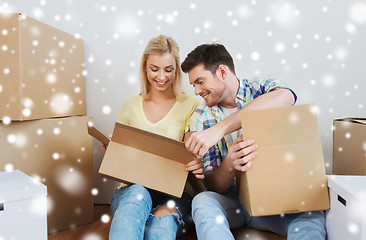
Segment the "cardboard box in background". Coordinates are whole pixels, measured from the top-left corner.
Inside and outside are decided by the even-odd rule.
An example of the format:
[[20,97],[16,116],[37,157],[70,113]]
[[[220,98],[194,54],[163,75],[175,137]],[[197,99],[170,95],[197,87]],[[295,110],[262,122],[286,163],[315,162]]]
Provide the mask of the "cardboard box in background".
[[329,209],[329,200],[322,149],[318,131],[316,112],[316,105],[300,105],[294,106],[241,112],[243,134],[244,140],[253,139],[258,146],[257,155],[253,162],[252,166],[247,172],[237,174],[237,180],[240,200],[248,212],[253,216],[259,216]]
[[193,160],[194,155],[188,152],[182,142],[136,128],[116,122],[113,135],[106,152],[99,170],[99,173],[109,178],[119,181],[131,183],[136,183],[155,190],[177,197],[181,197],[186,183],[188,172],[185,171],[185,164]]
[[93,221],[93,201],[91,192],[93,181],[93,173],[92,138],[89,136],[85,127],[85,122],[90,121],[90,117],[81,117],[74,117],[46,119],[18,122],[13,122],[9,125],[5,125],[0,122],[0,170],[20,170],[30,176],[38,179],[47,186],[48,192],[47,202],[48,216],[48,233],[51,233],[78,226]]
[[83,74],[84,68],[84,44],[82,39],[77,39],[72,35],[59,30],[24,15],[16,13],[12,14],[0,13],[0,28],[2,32],[0,40],[0,46],[6,47],[6,50],[2,50],[0,56],[1,75],[0,82],[1,89],[0,94],[0,119],[7,117],[14,121],[80,115],[86,115],[85,78]]
[[326,213],[326,220],[327,236],[329,240],[355,240],[366,239],[366,196],[365,192],[366,184],[366,176],[346,176],[328,175],[328,183],[331,209]]
[[366,118],[344,118],[342,119],[335,119],[333,122],[333,174],[340,175],[366,175]]
[[28,239],[47,240],[47,188],[43,184],[33,180],[33,179],[20,171],[5,172],[0,171],[0,239]]

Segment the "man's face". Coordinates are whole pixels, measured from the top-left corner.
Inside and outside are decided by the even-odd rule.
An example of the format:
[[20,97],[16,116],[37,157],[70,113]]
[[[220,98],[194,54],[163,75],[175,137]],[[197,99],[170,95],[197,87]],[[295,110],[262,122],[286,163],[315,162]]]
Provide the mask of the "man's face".
[[222,99],[223,94],[225,89],[225,85],[223,81],[216,74],[212,74],[210,71],[206,70],[203,64],[199,64],[190,71],[188,72],[190,84],[195,88],[195,94],[201,96],[206,102],[207,106],[211,107],[219,103]]

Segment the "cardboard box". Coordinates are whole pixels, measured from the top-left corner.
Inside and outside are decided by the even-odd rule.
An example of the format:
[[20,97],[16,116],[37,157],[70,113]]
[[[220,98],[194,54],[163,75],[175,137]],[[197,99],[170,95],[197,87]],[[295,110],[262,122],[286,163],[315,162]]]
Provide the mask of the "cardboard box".
[[366,239],[366,176],[346,176],[328,175],[328,183],[330,199],[330,209],[326,215],[326,224],[328,240],[355,240]]
[[88,134],[85,128],[85,122],[90,121],[91,117],[83,117],[74,117],[34,120],[21,122],[13,122],[9,125],[0,124],[0,170],[14,169],[18,169],[31,176],[38,179],[48,187],[48,232],[51,233],[78,226],[93,221],[93,201],[91,192],[93,181],[93,172],[92,139]]
[[22,14],[10,14],[0,13],[0,28],[2,32],[0,40],[0,46],[2,46],[0,57],[0,120],[6,117],[12,120],[26,120],[79,115],[86,115],[86,109],[84,65],[84,44],[82,39],[77,39],[72,35],[59,30],[31,18]]
[[116,122],[113,135],[106,152],[99,170],[99,173],[109,178],[119,181],[130,183],[136,183],[146,187],[152,189],[177,197],[181,197],[186,183],[188,173],[185,170],[185,166],[188,162],[193,160],[194,155],[188,152],[182,142],[136,128]]
[[333,174],[342,175],[366,175],[366,118],[344,118],[342,119],[337,119],[333,121]]
[[251,168],[246,172],[237,174],[239,198],[246,210],[253,216],[258,216],[282,214],[329,209],[329,200],[322,149],[318,131],[315,105],[301,105],[295,106],[241,112],[243,136],[245,140],[253,139],[259,147]]
[[16,170],[11,172],[0,172],[0,239],[29,239],[46,240],[47,238],[47,188],[42,184],[34,180],[30,177],[20,171]]

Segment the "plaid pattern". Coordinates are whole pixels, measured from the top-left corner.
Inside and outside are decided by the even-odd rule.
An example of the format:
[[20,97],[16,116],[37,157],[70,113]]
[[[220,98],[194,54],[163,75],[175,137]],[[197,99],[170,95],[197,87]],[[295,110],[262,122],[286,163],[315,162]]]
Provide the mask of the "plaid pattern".
[[[236,99],[237,106],[241,108],[243,107],[257,97],[261,95],[269,92],[277,88],[285,88],[289,89],[286,84],[277,79],[269,77],[260,77],[255,79],[252,81],[248,81],[247,79],[239,80],[239,88]],[[190,124],[190,129],[191,133],[198,132],[209,128],[222,121],[224,117],[220,106],[216,105],[210,108],[203,102],[195,111],[191,117]],[[228,152],[228,149],[234,140],[230,135],[227,135],[219,141],[216,145],[212,146],[202,158],[206,175],[210,172],[218,167],[225,158]],[[293,93],[296,101],[296,96],[294,92]]]

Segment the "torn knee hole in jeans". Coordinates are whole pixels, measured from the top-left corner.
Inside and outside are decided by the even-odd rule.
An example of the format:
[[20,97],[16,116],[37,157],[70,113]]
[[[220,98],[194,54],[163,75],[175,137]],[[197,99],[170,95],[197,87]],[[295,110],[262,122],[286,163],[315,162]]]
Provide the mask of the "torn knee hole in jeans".
[[179,225],[183,225],[184,227],[185,223],[186,222],[184,222],[179,214],[175,213],[168,214],[163,216],[159,217],[151,213],[150,216],[151,217],[153,217],[157,219],[158,220],[164,220],[164,218],[171,217],[171,216],[174,217],[175,221],[176,219]]

